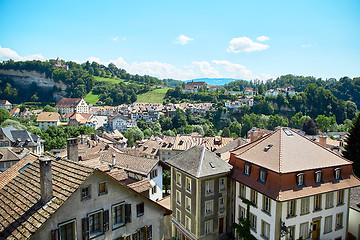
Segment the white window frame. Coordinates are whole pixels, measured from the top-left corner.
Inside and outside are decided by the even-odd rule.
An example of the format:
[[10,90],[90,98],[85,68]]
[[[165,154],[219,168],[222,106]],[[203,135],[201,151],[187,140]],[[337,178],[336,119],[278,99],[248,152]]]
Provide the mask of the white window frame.
[[241,183],[239,183],[239,197],[242,198],[246,198],[246,185],[245,185]]
[[181,222],[181,211],[178,209],[176,209],[176,220],[179,222]]
[[310,213],[310,198],[308,197],[304,198],[302,198],[301,201],[301,215],[302,215]]
[[213,225],[212,227],[213,223],[213,220],[212,220],[205,222],[205,235],[207,235],[211,234],[213,230]]
[[210,181],[206,181],[205,184],[205,191],[206,195],[208,195],[213,194],[214,190],[213,192],[213,180],[208,180]]
[[325,209],[331,208],[334,207],[334,193],[332,192],[328,193],[326,193],[326,198]]
[[191,193],[191,179],[188,177],[187,176],[185,182],[186,180],[185,188],[186,186],[186,191],[190,193]]
[[[121,203],[116,204],[112,206],[112,218],[113,228],[115,228],[125,225],[125,202],[121,202]],[[116,208],[119,208],[117,207],[121,207],[123,208],[122,211],[122,215],[121,217],[123,221],[121,222],[116,222],[115,219],[116,216],[115,215]]]
[[319,170],[315,172],[315,180],[317,184],[322,183],[322,172],[323,171]]
[[345,190],[339,190],[337,193],[337,206],[343,205],[344,204]]
[[220,178],[219,181],[219,190],[221,191],[225,190],[226,180],[225,178]]
[[300,225],[299,238],[302,237],[304,238],[302,239],[307,239],[309,234],[309,222],[304,222],[306,223],[301,223]]
[[181,192],[178,190],[176,190],[176,200],[177,204],[181,205]]
[[[104,212],[101,208],[101,210],[96,211],[88,214],[89,222],[89,232],[90,238],[100,235],[103,233],[103,212]],[[100,220],[99,227],[101,229],[95,232],[91,233],[91,216],[96,215],[96,214],[100,214]]]
[[185,197],[185,209],[189,212],[191,212],[191,198],[190,198],[186,196]]
[[264,195],[263,196],[263,211],[267,212],[267,213],[271,214],[271,199],[268,197]]
[[59,239],[62,240],[64,240],[61,237],[61,227],[62,227],[69,224],[74,224],[73,229],[74,229],[73,234],[73,239],[76,239],[77,234],[76,229],[76,219],[72,219],[72,220],[67,221],[58,225],[59,231]]
[[332,232],[332,228],[333,216],[331,215],[326,217],[325,218],[324,231],[324,235],[325,234]]
[[244,167],[244,174],[249,176],[250,174],[250,170],[251,166],[249,164],[245,164]]
[[305,181],[305,174],[303,173],[299,173],[296,175],[297,181],[297,185],[299,186],[303,186]]
[[262,224],[261,235],[264,239],[269,239],[270,237],[270,224],[262,220]]
[[336,214],[335,230],[338,230],[343,228],[343,212]]
[[210,201],[206,201],[205,204],[205,215],[209,215],[212,214],[213,210],[213,200],[208,200]]
[[182,173],[178,172],[176,174],[176,184],[179,186],[181,186],[181,174]]
[[189,231],[191,232],[191,219],[187,216],[185,216],[185,228]]

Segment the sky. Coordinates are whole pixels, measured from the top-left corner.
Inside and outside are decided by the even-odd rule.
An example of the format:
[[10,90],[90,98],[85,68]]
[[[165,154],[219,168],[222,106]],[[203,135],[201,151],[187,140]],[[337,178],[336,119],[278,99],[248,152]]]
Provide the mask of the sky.
[[11,59],[20,61],[34,59],[46,60],[59,57],[65,60],[78,62],[95,61],[106,65],[112,63],[132,74],[149,75],[163,79],[168,78],[183,80],[198,78],[232,78],[250,80],[256,79],[265,80],[287,74],[291,74],[321,78],[360,77],[360,1],[356,0],[335,1],[331,0],[273,1],[264,0],[204,1],[171,0],[163,1],[130,1],[108,0],[98,1],[86,0],[56,1],[0,0],[0,61]]

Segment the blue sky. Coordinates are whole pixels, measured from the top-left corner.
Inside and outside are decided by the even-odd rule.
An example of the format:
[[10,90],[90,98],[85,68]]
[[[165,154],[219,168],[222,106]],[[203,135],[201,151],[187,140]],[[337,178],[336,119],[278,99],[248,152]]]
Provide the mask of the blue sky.
[[360,1],[305,0],[299,1],[167,1],[80,1],[22,1],[0,0],[0,60],[6,60],[10,58],[17,60],[59,58],[81,62],[88,60],[107,64],[111,62],[133,74],[146,74],[162,78],[171,78],[184,80],[203,77],[227,77],[251,80],[274,78],[283,74],[292,74],[325,78],[346,76],[353,77],[360,76]]

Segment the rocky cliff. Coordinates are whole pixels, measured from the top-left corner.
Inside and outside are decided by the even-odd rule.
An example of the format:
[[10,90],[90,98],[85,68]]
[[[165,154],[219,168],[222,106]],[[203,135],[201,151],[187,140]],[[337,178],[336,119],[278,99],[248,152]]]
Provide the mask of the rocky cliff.
[[0,69],[0,80],[3,79],[9,79],[13,80],[16,84],[26,87],[32,83],[34,82],[36,83],[38,87],[45,89],[50,89],[54,87],[55,86],[60,89],[61,89],[61,91],[54,94],[54,98],[58,101],[65,96],[65,91],[67,87],[63,82],[59,81],[60,82],[55,82],[53,79],[45,77],[45,73],[40,73],[35,71],[13,70],[8,70]]

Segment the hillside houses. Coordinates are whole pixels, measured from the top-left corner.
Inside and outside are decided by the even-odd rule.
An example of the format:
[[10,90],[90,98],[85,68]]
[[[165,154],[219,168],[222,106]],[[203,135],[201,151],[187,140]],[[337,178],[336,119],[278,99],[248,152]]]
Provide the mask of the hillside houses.
[[70,113],[74,112],[81,113],[89,113],[89,107],[83,98],[62,98],[56,105],[56,110],[62,114]]
[[185,89],[185,91],[196,92],[200,89],[199,88],[206,84],[206,83],[202,81],[196,82],[192,81],[190,82],[186,82]]
[[265,92],[265,96],[273,96],[277,97],[277,96],[280,92],[286,95],[287,94],[291,95],[295,95],[296,91],[294,86],[288,84],[286,85],[285,85],[281,88],[270,89]]
[[231,113],[238,112],[240,109],[242,105],[247,105],[251,107],[254,105],[254,98],[249,96],[243,97],[245,96],[241,96],[237,101],[227,101],[225,102],[225,106]]
[[0,108],[4,108],[10,111],[12,108],[12,104],[7,100],[0,100]]

